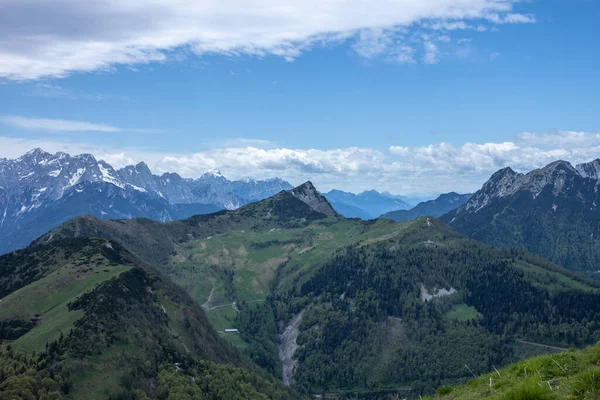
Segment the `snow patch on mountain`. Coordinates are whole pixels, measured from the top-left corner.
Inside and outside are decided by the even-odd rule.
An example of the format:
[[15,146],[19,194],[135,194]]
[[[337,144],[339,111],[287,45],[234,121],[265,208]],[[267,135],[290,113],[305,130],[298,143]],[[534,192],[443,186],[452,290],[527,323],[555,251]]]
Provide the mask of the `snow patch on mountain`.
[[73,174],[69,181],[69,182],[67,186],[73,186],[78,183],[80,179],[83,175],[86,170],[85,168],[78,168]]

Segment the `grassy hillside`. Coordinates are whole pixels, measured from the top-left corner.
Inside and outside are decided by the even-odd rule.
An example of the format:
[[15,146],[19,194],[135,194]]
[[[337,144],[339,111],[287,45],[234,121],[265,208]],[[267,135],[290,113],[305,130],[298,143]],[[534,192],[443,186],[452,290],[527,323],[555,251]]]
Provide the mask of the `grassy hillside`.
[[461,386],[455,387],[446,386],[438,389],[436,399],[455,400],[485,399],[494,400],[544,400],[563,399],[592,400],[600,398],[600,344],[578,351],[572,351],[529,359],[492,372],[472,380]]
[[47,342],[58,339],[61,332],[68,332],[82,315],[80,312],[69,312],[68,304],[100,283],[117,276],[131,268],[134,258],[118,245],[103,239],[81,239],[63,240],[51,246],[47,245],[15,252],[0,258],[0,264],[3,277],[0,292],[6,295],[0,300],[0,339],[14,340],[15,347],[30,352],[43,350]]
[[[342,247],[363,241],[372,242],[394,236],[403,231],[408,227],[387,221],[366,222],[326,216],[315,212],[308,206],[288,193],[283,192],[273,197],[247,206],[235,211],[225,211],[210,215],[200,215],[187,220],[163,224],[143,219],[116,221],[107,221],[88,216],[75,219],[40,239],[37,243],[47,243],[63,238],[83,236],[107,238],[116,241],[131,250],[142,259],[158,267],[168,276],[183,287],[199,304],[203,304],[207,313],[217,330],[221,331],[234,325],[237,302],[244,301],[250,304],[265,302],[280,266],[285,265],[285,270],[278,274],[286,277],[277,283],[283,286],[290,285]],[[246,344],[236,336],[228,335],[224,337],[241,346]]]
[[[0,353],[0,398],[87,398],[91,399],[122,398],[157,398],[169,392],[195,393],[194,398],[236,398],[235,393],[250,393],[246,398],[290,398],[290,392],[252,364],[214,331],[200,306],[183,290],[117,243],[105,239],[83,238],[68,239],[64,238],[48,244],[40,244],[0,258],[3,273],[2,292],[9,293],[0,300],[0,340],[5,344]],[[194,383],[193,377],[202,378],[205,383],[210,375],[211,385]]]

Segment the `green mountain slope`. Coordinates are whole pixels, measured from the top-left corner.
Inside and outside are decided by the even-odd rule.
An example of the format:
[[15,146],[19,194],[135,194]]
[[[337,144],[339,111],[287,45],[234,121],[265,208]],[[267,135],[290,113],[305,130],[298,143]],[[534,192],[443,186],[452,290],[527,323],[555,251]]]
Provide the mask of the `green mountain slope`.
[[582,400],[592,400],[600,398],[600,344],[578,351],[572,351],[529,359],[492,372],[472,380],[461,386],[457,387],[446,386],[439,389],[436,399],[459,400],[481,399],[498,400],[528,399],[543,400],[573,399]]
[[423,218],[412,223],[405,233],[375,244],[351,246],[338,253],[307,279],[289,291],[278,289],[273,296],[272,307],[276,316],[300,317],[294,379],[299,390],[332,392],[408,386],[417,394],[431,390],[440,384],[459,381],[470,374],[465,363],[475,372],[488,371],[492,365],[503,365],[542,348],[524,344],[519,340],[561,346],[590,344],[600,339],[600,314],[598,285],[523,252],[493,249],[468,240],[436,221]]
[[[0,302],[0,340],[7,343],[0,352],[0,398],[87,398],[91,399],[122,398],[165,398],[169,392],[195,393],[192,398],[236,398],[235,393],[248,393],[247,398],[289,398],[291,394],[285,387],[256,368],[232,346],[221,339],[211,326],[200,306],[175,284],[117,243],[99,238],[63,238],[0,257],[2,298]],[[202,379],[197,385],[192,377]]]
[[[360,242],[373,242],[394,236],[405,230],[405,226],[382,220],[369,222],[350,220],[317,212],[289,192],[283,192],[273,197],[237,210],[193,217],[187,220],[163,224],[143,219],[108,221],[86,216],[73,220],[38,240],[38,243],[48,243],[67,237],[104,237],[118,242],[157,267],[185,289],[199,304],[203,304],[209,316],[219,331],[232,326],[236,315],[234,302],[245,301],[251,304],[265,301],[281,266],[285,265],[279,285],[289,285],[344,246]],[[309,191],[326,206],[330,207],[311,185]],[[225,336],[242,345],[235,336]]]
[[[181,286],[197,304],[202,304],[210,321],[222,337],[237,346],[262,367],[304,393],[383,392],[411,390],[414,395],[427,392],[442,384],[459,383],[471,374],[464,364],[478,373],[548,350],[529,342],[562,347],[587,345],[600,339],[600,297],[597,284],[523,251],[499,250],[470,240],[433,218],[422,218],[402,224],[384,220],[367,221],[351,220],[314,211],[329,206],[314,189],[299,191],[311,206],[288,191],[237,210],[196,217],[180,222],[161,224],[145,220],[101,221],[88,217],[76,219],[37,241],[46,244],[71,236],[104,237],[116,241]],[[224,334],[227,328],[239,328],[240,334]]]

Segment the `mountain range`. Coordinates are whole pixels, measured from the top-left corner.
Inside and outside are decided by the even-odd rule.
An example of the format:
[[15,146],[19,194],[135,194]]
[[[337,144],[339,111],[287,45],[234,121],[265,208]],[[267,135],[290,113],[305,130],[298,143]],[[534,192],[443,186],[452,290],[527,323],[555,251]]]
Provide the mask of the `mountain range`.
[[26,246],[34,239],[73,217],[86,214],[108,219],[143,217],[159,221],[168,221],[186,218],[196,214],[208,213],[223,209],[234,209],[250,202],[266,198],[282,190],[293,188],[289,183],[277,178],[260,181],[249,179],[241,181],[229,181],[216,170],[211,170],[196,179],[186,179],[174,173],[166,173],[160,176],[152,174],[145,162],[116,170],[105,161],[97,160],[90,154],[71,156],[65,153],[50,154],[39,149],[35,149],[16,159],[0,159],[0,254]]
[[[178,220],[138,218],[110,220],[88,215],[73,218],[39,237],[28,247],[0,257],[0,393],[13,398],[77,398],[162,399],[167,397],[226,399],[293,399],[316,395],[375,398],[417,398],[441,386],[459,384],[474,374],[483,374],[530,356],[593,344],[600,340],[600,283],[531,252],[543,253],[524,232],[542,236],[551,251],[548,256],[578,270],[583,261],[594,264],[595,220],[593,215],[600,160],[574,167],[562,160],[524,175],[507,168],[499,171],[472,197],[450,194],[416,207],[420,211],[466,203],[438,219],[428,215],[398,223],[383,217],[367,221],[346,218],[309,182],[242,206]],[[55,201],[70,210],[113,191],[114,208],[132,204],[152,210],[149,198],[165,201],[166,188],[137,179],[137,166],[111,172],[101,180],[73,182]],[[478,383],[462,388],[443,387],[468,399],[471,392],[487,389]],[[89,157],[77,156],[74,161],[81,176],[86,174]],[[201,179],[231,184],[214,171]],[[474,234],[459,234],[464,227],[478,227]],[[35,158],[35,165],[47,165],[46,157]],[[60,193],[60,185],[41,192]],[[142,199],[122,197],[140,192]],[[529,238],[513,245],[514,237]],[[34,151],[23,157],[48,154]],[[552,373],[539,366],[544,376]]]
[[428,216],[439,217],[465,204],[470,198],[472,194],[460,194],[453,192],[444,194],[433,200],[430,200],[419,203],[414,207],[408,210],[398,210],[389,212],[381,215],[381,218],[386,218],[398,222],[411,220],[423,216]]
[[[546,350],[538,345],[581,346],[600,340],[600,285],[526,251],[494,248],[469,239],[431,216],[400,223],[384,219],[366,221],[342,218],[309,181],[299,187],[235,209],[168,222],[134,219],[114,221],[85,216],[73,219],[38,239],[29,248],[0,257],[2,298],[0,323],[18,351],[43,351],[48,342],[51,356],[40,376],[61,364],[60,375],[76,394],[86,390],[124,396],[140,391],[151,398],[161,398],[151,379],[184,386],[185,390],[210,390],[198,384],[209,362],[228,363],[242,376],[252,376],[257,365],[266,373],[262,378],[248,378],[255,390],[275,391],[280,398],[294,398],[317,393],[358,393],[376,398],[393,394],[413,397],[432,392],[437,386],[462,382],[471,372],[480,373]],[[299,393],[294,396],[272,382],[276,377]],[[99,381],[92,378],[105,368],[112,372]],[[195,326],[202,327],[202,336],[194,337]],[[123,361],[132,354],[139,354],[130,361]],[[178,383],[177,376],[189,377]],[[69,333],[62,340],[59,332]]]
[[594,272],[600,270],[600,215],[598,207],[600,203],[600,160],[596,160],[574,166],[565,161],[556,161],[542,168],[534,170],[526,174],[517,173],[510,168],[505,168],[497,172],[461,207],[440,218],[458,231],[472,238],[496,246],[526,249],[541,255],[566,268],[590,272]]

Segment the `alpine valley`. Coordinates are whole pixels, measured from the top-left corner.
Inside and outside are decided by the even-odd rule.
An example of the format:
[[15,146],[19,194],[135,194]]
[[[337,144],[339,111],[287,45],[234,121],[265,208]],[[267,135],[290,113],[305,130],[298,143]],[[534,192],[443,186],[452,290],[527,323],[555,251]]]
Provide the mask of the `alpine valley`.
[[[291,399],[325,395],[332,398],[418,398],[443,385],[461,384],[474,374],[484,374],[527,357],[591,345],[600,340],[600,283],[523,249],[495,248],[466,237],[431,215],[399,223],[386,219],[365,220],[343,218],[310,182],[234,209],[163,222],[143,218],[108,220],[86,215],[72,219],[35,240],[29,247],[0,257],[0,338],[5,342],[0,353],[0,391],[7,398],[219,399]],[[551,181],[558,168],[546,168],[537,173]],[[459,211],[483,196],[478,192]],[[151,186],[128,181],[147,192]],[[593,181],[576,170],[577,179]],[[564,203],[564,207],[579,208],[579,203]],[[495,175],[490,182],[506,182]],[[115,179],[125,172],[110,172]],[[495,187],[488,182],[481,191]]]

